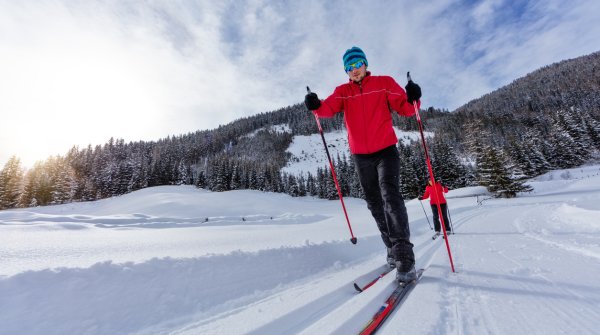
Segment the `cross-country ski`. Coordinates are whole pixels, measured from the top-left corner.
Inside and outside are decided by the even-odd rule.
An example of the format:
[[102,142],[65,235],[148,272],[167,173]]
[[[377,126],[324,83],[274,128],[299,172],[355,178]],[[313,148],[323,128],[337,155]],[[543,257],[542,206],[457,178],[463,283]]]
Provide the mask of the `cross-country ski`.
[[359,335],[370,335],[375,333],[385,321],[402,302],[402,301],[417,283],[425,270],[421,269],[417,271],[417,279],[411,281],[407,283],[401,283],[384,302],[379,309],[367,323],[364,328],[360,331]]
[[382,271],[375,276],[370,276],[373,278],[368,278],[366,279],[370,279],[363,285],[362,286],[355,281],[353,284],[354,288],[359,292],[362,292],[367,289],[373,285],[378,281],[389,273],[394,271],[396,269],[387,265],[386,265]]

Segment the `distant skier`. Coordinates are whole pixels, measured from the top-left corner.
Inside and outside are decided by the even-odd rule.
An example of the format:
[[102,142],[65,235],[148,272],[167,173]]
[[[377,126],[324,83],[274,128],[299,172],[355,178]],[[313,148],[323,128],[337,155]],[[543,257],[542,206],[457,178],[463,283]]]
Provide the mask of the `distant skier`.
[[421,88],[410,80],[406,86],[406,93],[391,76],[372,76],[367,69],[368,64],[365,53],[359,47],[353,47],[345,51],[343,58],[344,68],[349,77],[349,82],[338,86],[331,95],[321,102],[316,93],[308,93],[305,98],[305,104],[308,109],[316,112],[319,117],[332,117],[339,112],[343,112],[348,133],[349,144],[368,207],[376,222],[388,251],[388,265],[398,268],[396,279],[400,282],[408,282],[416,278],[413,245],[410,241],[410,232],[407,211],[399,187],[400,158],[396,145],[398,141],[392,125],[392,110],[403,116],[411,116],[415,114],[413,102],[420,106]]
[[441,182],[436,181],[435,185],[435,189],[437,192],[437,200],[431,181],[429,181],[424,193],[422,196],[418,197],[419,200],[430,198],[430,205],[432,209],[434,225],[434,229],[436,233],[441,233],[441,226],[439,218],[439,214],[437,204],[439,203],[441,209],[445,227],[447,232],[451,232],[450,224],[448,218],[448,213],[447,202],[443,194],[448,192],[448,188],[440,183]]

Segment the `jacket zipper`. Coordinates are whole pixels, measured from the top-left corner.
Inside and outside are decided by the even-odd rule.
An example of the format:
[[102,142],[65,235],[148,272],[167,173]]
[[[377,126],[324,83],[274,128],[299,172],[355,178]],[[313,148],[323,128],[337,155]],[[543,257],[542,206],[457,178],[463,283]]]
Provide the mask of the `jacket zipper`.
[[366,127],[367,123],[366,121],[367,117],[365,107],[365,103],[363,95],[363,93],[362,80],[359,84],[359,87],[361,99],[362,109],[363,109],[362,116],[363,122],[362,122],[364,130],[364,138],[365,142],[364,143],[364,147],[366,148],[367,152],[371,150],[369,148],[368,146],[368,142],[369,142],[367,138],[368,135],[366,131],[368,127]]

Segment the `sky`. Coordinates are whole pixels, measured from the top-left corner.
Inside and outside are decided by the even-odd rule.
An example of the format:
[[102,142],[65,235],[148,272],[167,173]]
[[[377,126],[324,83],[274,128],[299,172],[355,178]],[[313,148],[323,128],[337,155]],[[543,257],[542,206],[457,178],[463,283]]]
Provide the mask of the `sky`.
[[191,1],[68,1],[58,0],[18,1],[0,0],[0,167],[14,154],[26,168],[53,155],[64,155],[71,147],[104,144],[112,137],[132,141],[152,141],[168,136],[215,128],[241,118],[303,102],[307,84],[323,98],[348,79],[340,59],[346,49],[357,45],[366,52],[370,71],[377,75],[391,75],[404,87],[407,70],[423,89],[423,105],[452,110],[545,65],[598,51],[600,44],[599,2],[594,0],[558,1],[465,1],[437,0],[424,2],[408,1]]

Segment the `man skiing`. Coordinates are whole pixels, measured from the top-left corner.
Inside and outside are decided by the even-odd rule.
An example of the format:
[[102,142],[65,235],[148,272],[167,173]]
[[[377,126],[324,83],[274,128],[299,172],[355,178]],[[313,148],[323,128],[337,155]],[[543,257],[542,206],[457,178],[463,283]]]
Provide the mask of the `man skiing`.
[[348,135],[350,149],[366,199],[367,205],[376,222],[388,251],[388,265],[398,268],[396,278],[398,282],[405,283],[416,279],[415,260],[410,234],[407,211],[399,187],[399,177],[400,159],[396,145],[398,140],[392,125],[392,110],[403,116],[411,116],[415,114],[413,102],[420,106],[421,88],[410,80],[404,91],[391,76],[373,76],[367,69],[368,64],[365,53],[359,48],[354,46],[346,51],[343,56],[344,68],[350,81],[337,87],[331,95],[321,102],[316,93],[308,93],[305,98],[305,104],[308,109],[315,112],[319,117],[332,117],[337,113],[343,111]]
[[446,232],[451,232],[448,216],[447,202],[443,194],[448,192],[448,188],[437,181],[435,183],[435,190],[432,184],[431,179],[427,184],[424,194],[420,197],[417,198],[420,200],[430,198],[430,205],[432,209],[434,225],[435,232],[439,234],[441,230],[441,226],[439,218],[439,214],[437,205],[439,204],[441,209]]

